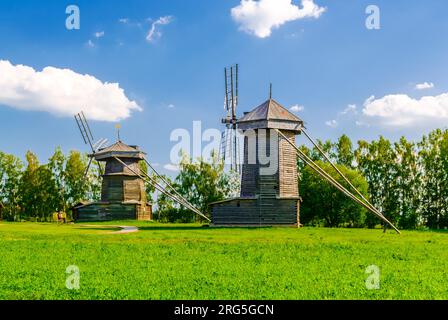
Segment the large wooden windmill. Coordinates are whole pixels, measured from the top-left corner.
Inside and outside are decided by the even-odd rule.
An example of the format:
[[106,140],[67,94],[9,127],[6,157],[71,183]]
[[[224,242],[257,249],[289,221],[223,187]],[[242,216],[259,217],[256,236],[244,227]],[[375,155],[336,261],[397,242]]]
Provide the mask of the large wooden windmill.
[[240,197],[219,202],[212,204],[212,221],[214,225],[297,225],[299,216],[300,200],[298,189],[297,172],[297,157],[294,148],[284,141],[280,141],[276,129],[280,130],[290,141],[295,142],[295,136],[300,133],[303,127],[303,121],[283,107],[271,97],[269,99],[238,120],[238,128],[244,132],[244,161],[242,167],[241,186]]
[[[398,229],[359,192],[316,143],[307,132],[301,119],[294,115],[272,98],[272,86],[269,99],[236,121],[237,128],[244,132],[244,159],[242,168],[240,196],[211,204],[212,210],[212,224],[217,225],[289,225],[300,226],[300,199],[298,185],[297,161],[299,158],[327,182],[351,199],[368,210],[399,233]],[[295,136],[303,133],[344,180],[348,186],[348,189],[340,183],[318,165],[295,145]]]

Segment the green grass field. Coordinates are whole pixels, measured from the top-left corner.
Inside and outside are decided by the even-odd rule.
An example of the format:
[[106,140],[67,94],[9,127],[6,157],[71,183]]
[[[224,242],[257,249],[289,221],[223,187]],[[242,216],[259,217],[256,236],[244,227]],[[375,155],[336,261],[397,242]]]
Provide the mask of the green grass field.
[[[448,299],[448,232],[405,231],[401,236],[390,231],[384,235],[381,230],[305,228],[267,228],[255,229],[237,228],[227,229],[201,227],[197,225],[180,225],[134,222],[120,223],[140,226],[140,232],[127,234],[114,234],[115,228],[105,228],[104,223],[92,226],[1,222],[0,227],[0,299]],[[80,290],[68,290],[65,285],[67,276],[65,268],[74,264],[80,268]],[[368,265],[377,265],[380,269],[380,290],[367,290],[365,283],[368,276],[365,272]]]

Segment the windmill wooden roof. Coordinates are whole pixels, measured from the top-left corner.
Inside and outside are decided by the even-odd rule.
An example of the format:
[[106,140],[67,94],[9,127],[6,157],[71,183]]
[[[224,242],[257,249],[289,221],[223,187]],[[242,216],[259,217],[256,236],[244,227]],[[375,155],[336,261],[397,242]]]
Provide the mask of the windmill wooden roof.
[[286,109],[273,99],[269,99],[262,104],[254,109],[250,112],[244,114],[242,118],[238,120],[238,124],[239,128],[244,130],[248,129],[265,128],[271,128],[300,131],[303,126],[303,121],[298,117]]
[[143,159],[146,153],[140,150],[138,146],[131,146],[124,143],[118,140],[117,142],[105,148],[101,149],[93,155],[96,160],[102,160],[108,158],[114,157],[125,158],[134,158]]

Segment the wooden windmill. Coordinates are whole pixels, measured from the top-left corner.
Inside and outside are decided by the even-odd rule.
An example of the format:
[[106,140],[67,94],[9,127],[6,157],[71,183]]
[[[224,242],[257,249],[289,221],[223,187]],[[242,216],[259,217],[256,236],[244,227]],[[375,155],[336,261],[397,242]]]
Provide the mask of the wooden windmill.
[[[129,219],[152,220],[152,205],[148,202],[145,187],[145,182],[150,183],[157,190],[176,202],[207,220],[209,219],[177,192],[164,177],[160,175],[146,159],[146,154],[138,146],[125,144],[120,140],[119,127],[117,124],[118,141],[107,147],[102,147],[108,140],[102,139],[97,144],[92,144],[93,136],[84,114],[80,113],[75,116],[76,121],[83,137],[85,143],[90,145],[92,151],[89,155],[90,159],[89,164],[86,169],[86,174],[92,161],[97,161],[100,167],[102,180],[101,189],[101,200],[97,202],[82,202],[72,208],[73,215],[77,221],[125,220]],[[154,173],[153,177],[146,172],[142,171],[140,164],[143,160]]]
[[[305,130],[304,122],[285,108],[272,98],[272,85],[269,99],[237,120],[237,127],[244,132],[244,159],[242,169],[240,196],[211,204],[212,208],[212,224],[217,225],[291,225],[300,226],[300,200],[298,184],[297,159],[301,160],[326,181],[352,200],[368,210],[399,233],[398,229],[356,189]],[[298,148],[295,143],[295,137],[301,133],[305,135],[344,180],[352,191],[342,185]]]
[[[280,130],[292,143],[303,127],[303,121],[290,112],[269,96],[269,99],[238,120],[238,128],[244,132],[244,158],[242,169],[240,197],[219,202],[212,203],[212,221],[214,225],[297,225],[300,207],[297,176],[297,158],[295,150],[287,143],[278,139],[278,135],[275,129]],[[270,158],[267,164],[266,158]]]

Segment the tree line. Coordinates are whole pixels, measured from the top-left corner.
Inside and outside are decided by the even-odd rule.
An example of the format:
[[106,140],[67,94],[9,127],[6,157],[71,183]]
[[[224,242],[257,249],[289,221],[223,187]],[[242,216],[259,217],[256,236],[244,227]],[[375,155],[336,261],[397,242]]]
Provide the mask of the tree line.
[[19,158],[13,155],[0,152],[0,201],[3,205],[3,218],[14,221],[29,220],[48,221],[54,212],[68,212],[71,206],[83,200],[99,200],[101,185],[97,173],[98,168],[95,164],[92,170],[84,177],[85,171],[88,161],[88,156],[77,151],[70,151],[68,155],[64,155],[60,148],[57,148],[46,164],[41,164],[35,153],[28,151],[25,156],[25,163]]
[[[403,137],[398,142],[392,142],[383,137],[371,142],[360,140],[355,146],[345,134],[336,141],[317,141],[320,146],[360,191],[391,221],[404,229],[425,227],[439,229],[448,227],[448,130],[436,129],[417,142],[409,141]],[[3,218],[10,220],[49,220],[53,212],[60,211],[70,213],[69,208],[80,201],[96,201],[100,199],[101,187],[98,167],[93,161],[91,171],[84,177],[88,159],[87,155],[76,151],[71,151],[66,155],[58,147],[45,164],[41,164],[35,154],[30,151],[25,154],[25,162],[15,156],[0,152],[0,201],[3,205]],[[301,222],[306,225],[322,225],[332,227],[346,226],[351,227],[373,227],[379,223],[378,219],[323,181],[308,167],[298,160],[300,176],[299,189],[303,201],[301,207]],[[237,175],[226,170],[215,154],[210,159],[194,161],[185,156],[180,164],[178,175],[172,179],[165,177],[179,193],[205,214],[210,215],[210,203],[238,194],[239,184]],[[194,215],[162,194],[157,194],[155,218],[160,221],[192,222],[196,219]],[[346,184],[322,157],[316,148],[301,146],[302,150],[341,183]],[[154,195],[154,186],[147,184],[146,191],[150,201]],[[143,163],[142,170],[147,171]]]
[[[437,129],[426,135],[418,142],[408,141],[404,136],[398,142],[392,142],[381,136],[378,140],[369,142],[364,140],[358,141],[356,148],[346,135],[341,136],[336,142],[318,140],[318,144],[354,183],[389,220],[404,229],[413,229],[423,227],[434,229],[448,228],[448,130]],[[299,163],[301,175],[301,193],[304,200],[302,206],[302,221],[306,223],[334,226],[346,225],[364,227],[373,227],[379,220],[359,207],[351,208],[343,195],[339,195],[327,184],[317,184],[318,177],[308,168]],[[301,147],[314,160],[323,163],[323,159],[316,148]],[[345,185],[333,170],[328,165],[324,165],[326,170],[330,172],[341,184]]]

